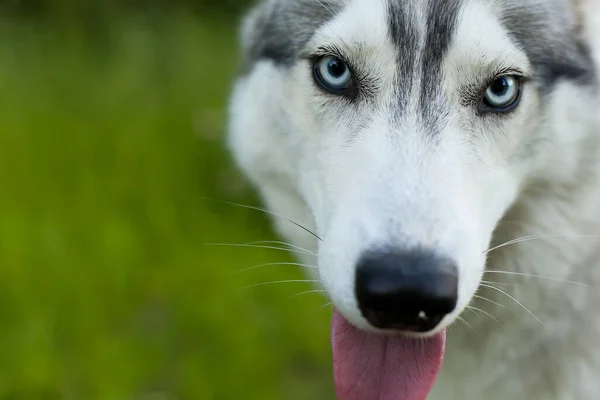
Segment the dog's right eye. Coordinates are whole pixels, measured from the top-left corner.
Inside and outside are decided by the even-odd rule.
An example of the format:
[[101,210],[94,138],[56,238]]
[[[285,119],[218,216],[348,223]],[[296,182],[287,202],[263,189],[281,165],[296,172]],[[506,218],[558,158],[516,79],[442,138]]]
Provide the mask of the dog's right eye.
[[352,89],[353,82],[351,70],[345,62],[339,58],[334,56],[325,56],[316,60],[313,70],[315,80],[320,87],[329,92],[336,94],[346,94]]

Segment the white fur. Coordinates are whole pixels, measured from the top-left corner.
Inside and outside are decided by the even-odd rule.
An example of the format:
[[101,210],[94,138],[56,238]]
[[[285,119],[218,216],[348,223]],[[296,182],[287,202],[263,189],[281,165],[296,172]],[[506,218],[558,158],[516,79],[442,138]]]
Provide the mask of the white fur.
[[[484,272],[484,269],[538,275],[600,286],[600,239],[581,235],[600,235],[599,101],[594,92],[567,82],[559,83],[549,98],[543,98],[533,85],[526,86],[520,107],[508,118],[483,118],[461,108],[439,134],[440,144],[433,146],[416,115],[418,96],[413,95],[409,110],[396,125],[389,117],[394,101],[391,88],[397,68],[393,46],[387,34],[382,0],[352,0],[337,17],[321,27],[307,47],[308,52],[328,43],[352,54],[353,60],[373,75],[382,88],[371,103],[351,106],[320,91],[312,84],[309,66],[304,61],[285,69],[267,61],[258,62],[252,72],[238,81],[232,101],[230,145],[240,166],[261,191],[268,208],[319,233],[322,243],[284,220],[274,219],[277,228],[289,242],[318,252],[320,280],[337,308],[357,327],[372,329],[359,312],[354,295],[354,268],[361,251],[391,244],[401,247],[423,246],[437,249],[457,261],[459,268],[459,301],[456,311],[446,317],[438,329],[450,326],[445,365],[430,399],[443,400],[557,399],[600,400],[600,290],[539,278]],[[447,94],[455,96],[458,85],[475,84],[494,66],[517,67],[526,74],[534,73],[523,50],[514,43],[495,17],[492,2],[473,0],[463,9],[455,36],[443,66]],[[584,33],[597,58],[600,54],[598,0],[586,2]],[[539,234],[555,235],[497,249],[486,255],[486,249],[512,239]],[[496,290],[480,287],[481,280],[490,281],[528,308],[535,318],[510,298]],[[475,333],[455,321],[460,314],[474,328]],[[538,146],[534,156],[522,154],[529,145]],[[507,308],[473,297],[476,293]],[[542,143],[529,143],[542,134]],[[470,311],[469,305],[485,312]]]

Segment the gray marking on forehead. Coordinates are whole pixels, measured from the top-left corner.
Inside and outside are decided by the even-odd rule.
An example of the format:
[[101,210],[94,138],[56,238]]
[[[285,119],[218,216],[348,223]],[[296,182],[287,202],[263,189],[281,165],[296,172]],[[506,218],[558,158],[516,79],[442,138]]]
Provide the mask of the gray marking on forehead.
[[278,64],[289,65],[293,63],[302,49],[310,40],[318,28],[333,18],[341,9],[340,1],[335,0],[266,0],[253,10],[246,22],[247,27],[244,33],[243,41],[247,43],[244,56],[244,71],[248,72],[258,60],[269,59]]
[[[398,50],[398,78],[396,84],[396,93],[398,100],[396,104],[396,118],[402,115],[408,104],[412,91],[419,90],[419,112],[424,128],[431,134],[435,134],[441,125],[441,119],[446,115],[442,87],[443,74],[442,65],[456,28],[459,12],[462,6],[462,0],[419,0],[419,3],[400,0],[389,0],[388,13],[388,30],[392,40]],[[420,82],[419,88],[414,85],[418,78]]]
[[399,69],[396,82],[396,95],[398,98],[398,112],[402,112],[408,105],[408,103],[415,78],[414,74],[414,70],[417,64],[421,38],[418,22],[416,19],[417,14],[410,3],[404,3],[398,0],[391,0],[388,4],[388,33],[392,42],[397,49],[398,53],[397,61]]
[[576,14],[576,10],[570,1],[553,1],[549,4],[538,2],[533,5],[531,1],[525,0],[505,0],[504,14],[501,21],[512,37],[524,50],[533,66],[535,78],[539,80],[549,91],[557,81],[564,79],[585,84],[595,83],[596,67],[587,45],[579,38]]
[[436,134],[441,127],[443,118],[447,115],[447,109],[442,88],[443,74],[442,64],[455,33],[458,21],[458,15],[463,4],[462,0],[430,0],[427,9],[427,31],[422,62],[420,107],[424,124],[429,134]]

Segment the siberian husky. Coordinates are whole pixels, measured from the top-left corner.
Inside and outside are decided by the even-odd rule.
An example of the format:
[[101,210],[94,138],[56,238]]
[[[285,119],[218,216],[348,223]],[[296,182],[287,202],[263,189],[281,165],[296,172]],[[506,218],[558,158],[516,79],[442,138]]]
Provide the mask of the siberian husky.
[[600,102],[598,64],[600,60],[600,0],[263,0],[245,17],[241,31],[243,65],[235,86],[230,107],[229,145],[239,166],[258,188],[269,211],[309,228],[313,236],[283,219],[273,219],[277,229],[291,244],[313,251],[304,262],[318,264],[318,278],[335,307],[331,329],[335,385],[338,399],[461,400],[600,400],[600,293],[600,193]]

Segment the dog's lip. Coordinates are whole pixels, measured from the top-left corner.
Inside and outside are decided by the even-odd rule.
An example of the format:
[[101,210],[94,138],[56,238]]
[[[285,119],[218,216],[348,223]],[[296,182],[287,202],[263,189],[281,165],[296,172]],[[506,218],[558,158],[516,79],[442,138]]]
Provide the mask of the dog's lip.
[[[421,340],[437,336],[441,333],[446,331],[448,325],[452,323],[452,317],[446,316],[441,319],[433,329],[421,332],[417,330],[404,329],[400,328],[378,328],[363,320],[355,321],[349,318],[348,323],[367,333],[376,334],[384,336],[401,336],[412,339],[417,339]],[[343,316],[344,312],[336,308],[335,308],[333,313],[339,313]]]
[[402,400],[425,400],[434,384],[442,364],[445,345],[445,330],[426,338],[421,334],[419,339],[402,334],[391,335],[389,331],[384,335],[358,329],[348,322],[339,312],[334,311],[332,322],[332,342],[335,388],[339,400],[389,399]]

